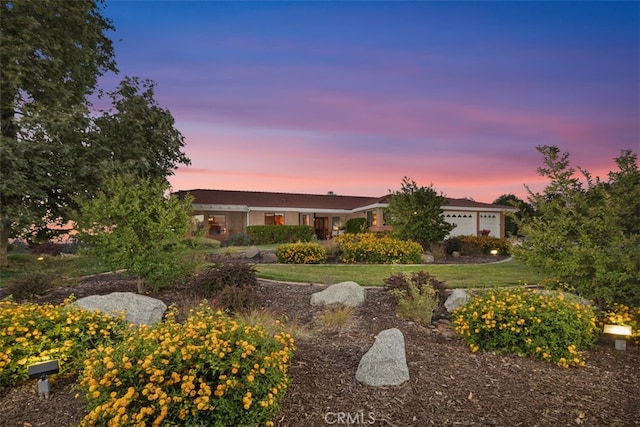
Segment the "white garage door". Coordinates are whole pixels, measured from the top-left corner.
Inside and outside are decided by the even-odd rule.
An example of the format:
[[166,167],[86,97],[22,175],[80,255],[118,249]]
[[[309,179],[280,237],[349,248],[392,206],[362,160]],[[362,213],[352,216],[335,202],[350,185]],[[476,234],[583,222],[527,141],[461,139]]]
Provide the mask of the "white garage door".
[[445,220],[450,223],[457,226],[450,232],[449,236],[470,235],[477,235],[476,226],[476,218],[474,213],[463,213],[445,212],[444,215]]
[[480,213],[480,230],[490,230],[490,236],[496,237],[500,237],[500,215],[495,213],[483,212],[485,213]]

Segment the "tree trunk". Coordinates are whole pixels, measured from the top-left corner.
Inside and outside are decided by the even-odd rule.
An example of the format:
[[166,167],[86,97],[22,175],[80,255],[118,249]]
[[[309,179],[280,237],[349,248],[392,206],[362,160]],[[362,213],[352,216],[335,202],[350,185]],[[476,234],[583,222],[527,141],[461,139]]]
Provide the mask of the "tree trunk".
[[5,268],[9,266],[7,253],[8,251],[8,241],[9,235],[10,229],[9,231],[9,226],[3,223],[0,223],[0,268]]

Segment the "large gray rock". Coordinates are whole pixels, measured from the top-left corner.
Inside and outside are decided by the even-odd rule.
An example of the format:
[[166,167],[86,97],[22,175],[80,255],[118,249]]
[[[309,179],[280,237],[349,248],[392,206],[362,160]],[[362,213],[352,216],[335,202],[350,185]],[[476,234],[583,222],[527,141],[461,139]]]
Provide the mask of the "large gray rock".
[[431,264],[435,262],[435,257],[431,254],[423,254],[422,257],[422,262],[426,264]]
[[311,305],[315,306],[326,305],[340,305],[348,307],[356,307],[362,305],[365,299],[365,289],[353,281],[348,281],[332,285],[323,291],[312,294],[311,299]]
[[262,263],[276,263],[277,261],[277,257],[274,251],[265,251],[261,253]]
[[245,258],[250,259],[256,258],[259,254],[260,256],[260,249],[255,246],[251,246],[246,250],[244,254]]
[[97,310],[106,314],[118,315],[124,311],[126,320],[137,325],[147,324],[152,325],[161,320],[167,308],[166,304],[160,300],[146,296],[129,292],[115,292],[107,295],[94,295],[78,299],[75,304],[84,309],[91,311]]
[[447,299],[444,304],[445,307],[449,313],[450,313],[457,308],[461,307],[469,301],[470,297],[468,293],[462,289],[454,289],[450,296]]
[[400,330],[393,328],[382,331],[378,334],[373,345],[370,349],[362,358],[359,364],[356,374],[357,381],[366,385],[373,386],[388,386],[399,385],[410,379],[406,360],[404,338]]

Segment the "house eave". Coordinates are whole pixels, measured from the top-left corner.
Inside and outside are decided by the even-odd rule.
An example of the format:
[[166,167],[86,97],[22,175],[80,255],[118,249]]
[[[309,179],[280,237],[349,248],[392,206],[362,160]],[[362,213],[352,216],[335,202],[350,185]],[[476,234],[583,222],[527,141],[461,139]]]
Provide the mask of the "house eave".
[[450,206],[446,205],[442,207],[443,211],[463,211],[470,212],[468,211],[479,212],[516,212],[519,210],[516,208],[509,208],[507,207],[503,208],[479,207],[470,207]]
[[370,210],[380,208],[384,208],[388,207],[388,203],[377,203],[369,205],[368,205],[355,208],[350,212],[356,213]]
[[250,210],[248,206],[244,205],[232,205],[210,204],[203,204],[194,203],[192,206],[193,210],[200,211],[200,210],[205,211],[220,211],[241,212],[249,212]]
[[263,206],[249,206],[247,210],[254,212],[292,212],[307,213],[311,214],[316,213],[327,213],[344,214],[348,214],[352,213],[352,210],[346,209],[324,208],[312,208],[314,207],[307,208],[285,207]]

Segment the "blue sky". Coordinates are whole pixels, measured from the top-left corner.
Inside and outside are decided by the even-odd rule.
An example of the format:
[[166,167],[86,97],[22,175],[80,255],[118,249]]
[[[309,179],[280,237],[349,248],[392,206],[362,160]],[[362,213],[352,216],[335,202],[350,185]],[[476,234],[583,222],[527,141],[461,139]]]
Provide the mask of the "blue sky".
[[[603,177],[614,167],[613,159],[625,148],[640,152],[640,3],[634,2],[275,2],[107,1],[104,12],[115,24],[116,58],[121,75],[135,75],[156,81],[156,99],[176,117],[176,127],[185,135],[187,155],[192,159],[192,167],[178,169],[171,181],[175,190],[206,188],[356,195],[378,196],[399,188],[403,175],[452,197],[468,197],[489,202],[507,192],[526,198],[524,183],[538,190],[543,184],[535,171],[542,161],[534,147],[553,144],[570,153],[573,163]],[[105,86],[120,78],[105,76]]]

